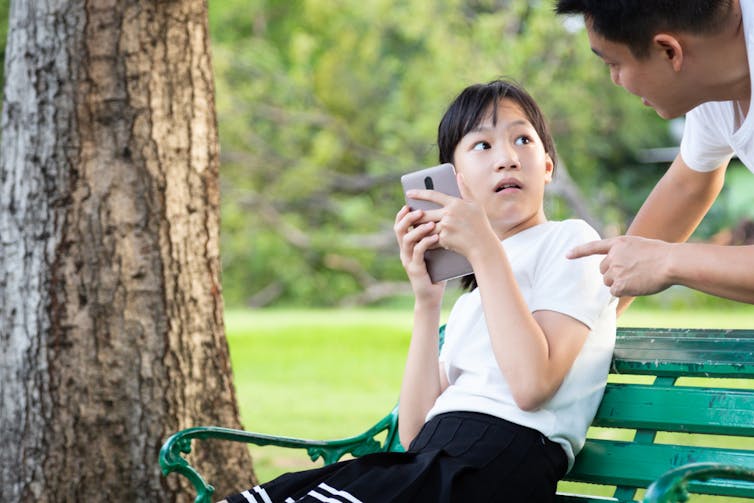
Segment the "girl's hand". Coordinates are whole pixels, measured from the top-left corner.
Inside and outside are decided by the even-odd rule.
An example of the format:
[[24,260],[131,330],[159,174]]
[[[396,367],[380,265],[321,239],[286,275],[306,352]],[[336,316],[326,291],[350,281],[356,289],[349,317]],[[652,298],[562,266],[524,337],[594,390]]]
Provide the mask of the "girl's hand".
[[424,259],[424,252],[438,245],[439,237],[435,231],[436,225],[433,221],[419,222],[425,216],[422,210],[411,211],[408,206],[404,206],[397,214],[395,219],[394,230],[399,245],[401,262],[406,271],[417,302],[440,303],[444,292],[445,282],[432,283],[428,273]]
[[463,180],[463,176],[459,173],[457,179],[462,198],[455,197],[433,190],[422,190],[410,191],[407,195],[412,198],[430,201],[442,206],[440,209],[426,211],[424,216],[418,221],[422,224],[426,222],[434,223],[438,240],[437,245],[456,252],[470,258],[470,253],[474,247],[480,245],[480,238],[487,236],[497,239],[482,206],[477,203]]

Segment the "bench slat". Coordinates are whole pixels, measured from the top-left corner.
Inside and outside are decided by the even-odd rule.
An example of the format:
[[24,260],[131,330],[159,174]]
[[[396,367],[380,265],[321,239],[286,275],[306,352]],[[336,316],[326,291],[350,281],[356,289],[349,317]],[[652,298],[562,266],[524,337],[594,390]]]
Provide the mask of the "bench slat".
[[[610,498],[595,496],[587,496],[572,494],[561,494],[559,493],[556,497],[556,501],[559,503],[624,503],[614,498]],[[632,502],[635,500],[629,500]]]
[[668,387],[636,384],[623,384],[609,383],[593,424],[597,426],[679,432],[748,436],[754,436],[754,394],[749,390],[672,386]]
[[614,373],[666,376],[686,376],[754,378],[754,331],[748,330],[626,329],[622,328],[618,333],[613,363]]
[[[743,466],[754,470],[754,452],[743,450],[657,444],[639,444],[608,440],[588,439],[573,468],[564,480],[610,485],[636,487],[646,487],[661,475],[668,470],[688,463],[705,462],[713,462]],[[754,484],[730,482],[722,483],[717,482],[713,484],[693,484],[694,491],[706,494],[754,498]]]

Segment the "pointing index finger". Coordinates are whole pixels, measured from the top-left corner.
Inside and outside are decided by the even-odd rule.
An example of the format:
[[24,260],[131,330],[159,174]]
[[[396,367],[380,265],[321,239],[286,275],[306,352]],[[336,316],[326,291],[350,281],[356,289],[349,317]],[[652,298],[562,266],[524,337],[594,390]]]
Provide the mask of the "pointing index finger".
[[602,239],[604,240],[593,241],[577,246],[570,250],[567,254],[567,258],[572,259],[580,258],[597,254],[605,255],[609,252],[614,243],[614,238]]

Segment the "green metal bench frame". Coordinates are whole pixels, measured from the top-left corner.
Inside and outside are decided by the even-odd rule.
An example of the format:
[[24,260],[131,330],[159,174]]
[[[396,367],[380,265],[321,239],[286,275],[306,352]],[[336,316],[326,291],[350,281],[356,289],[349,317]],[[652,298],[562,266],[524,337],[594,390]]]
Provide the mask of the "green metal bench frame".
[[[657,432],[692,433],[754,438],[754,381],[743,389],[734,388],[721,378],[754,379],[754,330],[716,330],[621,328],[618,332],[610,379],[592,426],[635,432],[631,440],[611,440],[589,436],[573,468],[563,480],[616,487],[612,497],[559,493],[558,498],[561,503],[634,502],[638,489],[647,489],[643,501],[649,503],[686,501],[689,493],[694,493],[754,499],[754,448],[703,447],[684,445],[666,439],[656,442]],[[359,456],[374,452],[402,451],[398,436],[398,406],[364,433],[345,439],[322,441],[274,436],[211,426],[190,428],[177,432],[166,441],[160,452],[159,461],[164,475],[175,472],[186,476],[197,490],[196,503],[209,503],[214,490],[181,454],[190,452],[192,439],[221,439],[260,445],[272,445],[306,450],[313,462],[322,457],[325,464],[334,463],[347,454]],[[678,379],[688,377],[713,378],[698,386],[675,383]],[[624,382],[638,379],[624,376],[655,376],[646,383]]]

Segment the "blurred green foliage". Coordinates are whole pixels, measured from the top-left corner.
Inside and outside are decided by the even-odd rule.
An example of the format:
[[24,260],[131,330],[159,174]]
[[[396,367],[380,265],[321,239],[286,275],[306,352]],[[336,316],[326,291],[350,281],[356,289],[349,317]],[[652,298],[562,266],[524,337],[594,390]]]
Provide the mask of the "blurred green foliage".
[[[224,292],[228,305],[277,303],[326,306],[354,298],[366,291],[375,294],[361,300],[374,300],[404,278],[391,229],[394,216],[403,201],[398,178],[401,173],[436,163],[435,128],[449,102],[466,85],[505,76],[523,84],[540,103],[551,122],[561,157],[584,194],[584,202],[603,222],[621,230],[638,203],[620,204],[627,188],[631,195],[648,191],[647,179],[657,179],[654,167],[642,166],[644,175],[627,180],[623,173],[635,172],[634,152],[643,147],[668,146],[667,125],[636,99],[611,84],[606,68],[590,51],[583,29],[566,29],[562,19],[554,15],[549,1],[499,0],[338,0],[230,0],[209,3],[222,157]],[[550,218],[563,218],[573,215],[567,203],[548,201]]]
[[[551,122],[561,159],[580,190],[579,201],[606,235],[623,231],[667,164],[642,164],[637,153],[646,148],[673,146],[667,123],[633,97],[611,83],[605,66],[591,52],[580,20],[554,16],[550,0],[226,0],[208,2],[221,148],[223,285],[228,306],[277,304],[307,306],[385,302],[407,288],[392,232],[392,221],[403,200],[398,179],[402,173],[437,163],[436,127],[448,103],[467,85],[506,76],[522,83],[537,99]],[[745,198],[715,206],[699,231],[705,236],[734,223],[733,207],[750,214]],[[575,216],[574,200],[551,194],[545,206],[551,219]],[[4,56],[10,0],[0,0],[0,57]]]

